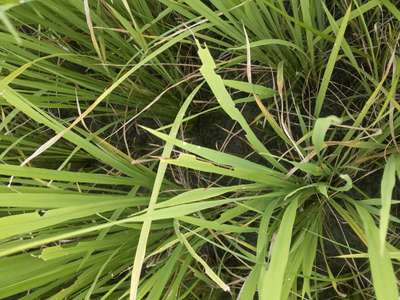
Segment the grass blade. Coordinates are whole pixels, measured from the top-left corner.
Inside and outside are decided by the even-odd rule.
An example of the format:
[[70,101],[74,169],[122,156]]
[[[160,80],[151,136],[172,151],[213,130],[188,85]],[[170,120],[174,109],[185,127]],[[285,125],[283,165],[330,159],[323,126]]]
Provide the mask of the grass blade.
[[319,118],[316,120],[312,134],[312,142],[314,146],[317,155],[318,154],[319,154],[324,147],[325,145],[324,140],[325,142],[325,137],[328,130],[332,125],[337,125],[341,124],[342,120],[339,118],[335,116],[330,116],[323,118]]
[[331,78],[341,46],[344,39],[344,36],[350,16],[351,12],[351,5],[347,10],[339,29],[329,58],[326,67],[322,80],[318,94],[316,100],[314,115],[317,119],[321,112]]
[[391,261],[385,246],[382,251],[380,244],[379,230],[375,225],[373,220],[367,211],[361,207],[357,207],[358,212],[363,222],[368,244],[368,253],[375,292],[378,300],[394,300],[398,299],[399,295],[398,296],[397,282]]
[[282,218],[281,224],[272,248],[271,260],[269,264],[268,268],[261,279],[261,286],[259,287],[260,297],[261,300],[277,299],[281,299],[282,289],[285,279],[285,272],[288,261],[290,247],[292,236],[292,232],[298,206],[298,200],[295,198],[287,208]]
[[[140,277],[146,251],[146,246],[151,227],[152,220],[148,217],[143,223],[137,248],[133,265],[130,288],[130,300],[136,300]],[[159,194],[166,170],[168,163],[165,161],[161,161],[159,165],[150,200],[148,208],[149,214],[154,210]],[[201,87],[200,84],[188,97],[183,104],[180,109],[175,120],[172,128],[171,128],[169,136],[175,139],[187,109],[195,96]],[[164,157],[169,157],[173,148],[173,144],[167,142],[164,148],[162,155]]]
[[391,155],[388,160],[385,166],[383,175],[381,183],[381,197],[382,205],[380,213],[380,224],[379,228],[380,236],[380,247],[382,253],[385,247],[387,231],[388,229],[390,215],[390,211],[392,199],[392,195],[396,180],[396,164],[399,160],[399,155]]

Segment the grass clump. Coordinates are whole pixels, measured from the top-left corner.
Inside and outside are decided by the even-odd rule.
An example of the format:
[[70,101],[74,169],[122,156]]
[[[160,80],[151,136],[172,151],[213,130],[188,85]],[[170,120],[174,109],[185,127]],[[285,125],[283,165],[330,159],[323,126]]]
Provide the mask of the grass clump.
[[0,271],[0,298],[37,299],[335,299],[398,299],[399,221],[398,209],[400,162],[398,135],[400,126],[399,69],[400,3],[391,0],[349,1],[232,1],[149,1],[133,0],[111,1],[32,1],[7,1],[0,5],[0,96],[1,112],[0,135]]

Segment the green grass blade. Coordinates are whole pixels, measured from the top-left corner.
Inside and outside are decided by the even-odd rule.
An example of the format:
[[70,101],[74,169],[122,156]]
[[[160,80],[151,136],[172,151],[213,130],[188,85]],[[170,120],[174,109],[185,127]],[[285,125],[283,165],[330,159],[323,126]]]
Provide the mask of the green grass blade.
[[337,34],[330,56],[327,63],[316,100],[314,115],[317,119],[321,112],[324,102],[328,88],[336,62],[342,43],[350,16],[351,12],[351,5],[347,10],[340,27]]
[[271,258],[268,268],[261,279],[259,290],[261,300],[274,299],[280,299],[282,294],[282,289],[285,279],[285,273],[288,260],[294,222],[296,217],[296,211],[298,207],[298,200],[294,199],[285,211],[275,241],[273,242]]
[[323,118],[319,118],[316,120],[312,134],[312,142],[314,146],[316,154],[319,154],[324,147],[325,145],[325,137],[328,130],[332,125],[338,125],[342,123],[341,119],[335,116],[330,116]]
[[179,227],[179,222],[175,219],[174,224],[175,232],[182,244],[186,247],[188,251],[194,259],[202,265],[205,270],[206,275],[210,277],[210,279],[216,283],[222,290],[226,291],[230,291],[230,290],[229,286],[222,281],[222,280],[209,266],[196,252],[182,233],[180,232]]
[[[132,271],[130,290],[130,300],[136,300],[140,277],[146,251],[146,247],[151,227],[152,220],[148,217],[143,223],[140,236],[135,255]],[[156,177],[152,191],[150,201],[148,206],[149,214],[153,211],[157,202],[168,163],[165,161],[161,161],[159,165]],[[185,113],[193,99],[202,86],[200,84],[187,98],[181,107],[175,119],[173,127],[171,128],[169,136],[175,138],[184,117]],[[162,153],[162,157],[170,157],[173,148],[173,144],[167,142]]]
[[363,222],[368,244],[368,254],[371,267],[372,278],[377,299],[380,300],[394,300],[398,299],[399,295],[398,296],[397,282],[391,261],[385,246],[381,251],[379,231],[369,213],[363,207],[357,207],[358,212]]
[[207,47],[203,48],[196,39],[198,50],[198,54],[202,62],[202,66],[199,70],[207,82],[222,108],[232,119],[238,122],[246,133],[247,138],[256,151],[272,164],[275,167],[279,170],[285,171],[284,167],[270,155],[270,153],[267,149],[259,140],[251,129],[244,117],[236,107],[224,84],[221,76],[217,75],[215,71],[216,65]]
[[380,224],[379,228],[380,236],[380,246],[382,253],[384,250],[386,241],[386,237],[389,224],[390,212],[392,199],[392,195],[396,180],[396,165],[400,159],[398,155],[391,155],[388,160],[385,166],[383,175],[381,183],[381,197],[382,205],[380,213]]

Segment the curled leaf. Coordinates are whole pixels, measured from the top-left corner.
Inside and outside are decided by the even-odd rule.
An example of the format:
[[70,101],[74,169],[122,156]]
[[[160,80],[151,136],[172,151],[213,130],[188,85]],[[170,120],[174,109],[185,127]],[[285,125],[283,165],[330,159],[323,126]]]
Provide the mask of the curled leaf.
[[338,125],[342,123],[341,119],[335,116],[327,116],[329,117],[321,118],[317,119],[316,123],[315,123],[312,135],[312,142],[314,146],[315,150],[317,154],[324,148],[325,144],[325,137],[328,130],[332,125]]

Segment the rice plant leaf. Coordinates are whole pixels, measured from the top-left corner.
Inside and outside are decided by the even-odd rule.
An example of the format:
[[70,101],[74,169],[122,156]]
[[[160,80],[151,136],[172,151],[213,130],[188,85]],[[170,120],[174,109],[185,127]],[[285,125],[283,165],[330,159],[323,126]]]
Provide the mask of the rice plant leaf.
[[357,206],[357,210],[363,222],[368,244],[368,255],[371,268],[372,278],[376,296],[378,300],[396,300],[399,296],[397,286],[397,282],[389,254],[385,246],[382,252],[379,229],[376,227],[372,218],[367,211],[363,207]]
[[331,187],[332,189],[336,191],[345,192],[351,190],[353,187],[353,182],[351,178],[348,174],[340,174],[339,177],[345,181],[345,184],[343,186],[337,187]]
[[223,80],[225,86],[227,86],[233,88],[237,90],[251,94],[256,94],[262,98],[268,98],[273,96],[277,94],[276,93],[273,89],[265,87],[261,85],[235,80]]
[[95,50],[100,60],[104,63],[104,58],[101,52],[97,38],[95,33],[92,19],[90,9],[88,0],[85,0],[83,1],[84,5],[84,9],[86,17],[87,25],[87,26],[89,30],[92,43]]
[[314,115],[317,119],[321,112],[331,78],[336,62],[342,43],[347,26],[351,13],[351,6],[349,6],[344,17],[337,34],[330,56],[326,65],[325,71],[322,80],[316,100],[315,107]]
[[170,279],[175,274],[174,269],[179,259],[182,255],[184,251],[183,245],[180,245],[174,250],[163,267],[159,269],[159,271],[154,275],[157,279],[155,281],[156,284],[153,284],[147,299],[157,300],[164,296],[164,291],[165,287],[170,280]]
[[98,201],[93,201],[84,205],[80,205],[75,207],[71,207],[52,209],[47,211],[27,212],[23,214],[17,214],[0,218],[0,225],[2,229],[0,233],[0,239],[5,239],[17,235],[26,234],[30,232],[34,232],[42,228],[44,228],[72,220],[85,217],[104,212],[113,210],[124,207],[130,207],[148,202],[141,199],[136,200],[134,199],[125,199],[117,201],[106,201],[102,202]]
[[[382,4],[382,0],[370,0],[351,12],[349,20],[350,21],[360,16]],[[328,26],[323,32],[323,34],[328,34],[334,30],[333,26]],[[340,26],[343,22],[345,18],[346,17],[343,17],[336,20],[336,27]],[[314,39],[314,44],[315,44],[320,41],[323,36],[319,36]]]
[[251,271],[249,275],[247,277],[240,291],[238,296],[238,300],[253,300],[257,289],[257,284],[259,280],[259,276],[261,272],[262,265],[256,265]]
[[88,251],[101,251],[115,248],[115,245],[120,245],[126,242],[135,241],[139,235],[135,234],[131,235],[126,232],[121,232],[121,233],[109,235],[106,239],[100,240],[80,241],[75,245],[59,246],[61,245],[54,246],[50,246],[41,250],[39,258],[45,261],[47,261],[69,256],[75,256],[78,254],[82,255]]
[[0,3],[0,19],[6,27],[7,29],[12,35],[15,39],[18,44],[22,44],[22,41],[17,31],[7,15],[5,11],[6,11],[6,9],[10,8],[10,4],[9,6],[1,5]]
[[392,1],[388,0],[382,0],[381,2],[385,5],[388,10],[400,21],[400,11]]
[[[146,247],[150,232],[152,222],[152,218],[145,218],[142,226],[133,264],[130,288],[130,300],[136,300],[142,268],[146,252]],[[151,195],[149,200],[148,211],[149,214],[153,213],[157,202],[168,164],[166,161],[160,161]],[[203,84],[199,84],[187,98],[179,110],[169,134],[170,138],[175,138],[177,134],[187,109],[195,96]],[[162,155],[164,157],[169,157],[173,148],[173,143],[167,142],[164,148]]]
[[184,192],[158,204],[157,205],[158,208],[162,208],[164,207],[180,205],[195,202],[202,200],[209,199],[220,196],[227,193],[234,192],[242,192],[250,190],[256,190],[262,186],[255,184],[247,184],[245,185],[238,185],[227,187],[218,187],[202,188],[194,189]]
[[197,40],[196,41],[198,48],[198,54],[201,60],[202,64],[200,71],[209,86],[213,92],[223,110],[234,120],[238,122],[246,133],[246,136],[253,148],[277,169],[285,172],[286,170],[276,159],[271,156],[269,150],[260,141],[254,133],[241,113],[235,106],[235,104],[225,87],[223,79],[215,71],[216,66],[213,58],[207,47],[203,48]]
[[261,300],[274,299],[281,299],[282,289],[285,279],[285,272],[288,261],[290,247],[292,236],[292,232],[298,206],[298,202],[297,198],[292,200],[291,204],[286,209],[281,222],[276,238],[272,247],[271,261],[270,262],[268,268],[261,279],[261,285],[259,288],[260,298]]
[[386,237],[389,223],[390,213],[392,199],[392,195],[396,180],[396,163],[399,159],[399,155],[394,154],[389,157],[386,163],[384,170],[383,176],[381,182],[381,199],[380,222],[379,226],[380,238],[380,245],[381,251],[384,251],[386,241]]
[[35,178],[64,181],[71,182],[77,182],[112,185],[127,185],[131,186],[133,182],[131,178],[127,177],[119,176],[112,176],[101,174],[87,173],[83,172],[79,172],[63,171],[31,167],[0,164],[0,174],[8,176]]
[[257,164],[234,155],[229,154],[208,148],[196,145],[173,138],[163,133],[144,127],[142,127],[151,133],[159,138],[172,143],[178,147],[197,155],[211,161],[215,162],[216,164],[236,167],[242,169],[257,170],[264,173],[278,177],[282,176],[282,173],[272,170],[260,164]]
[[120,246],[112,252],[110,256],[107,259],[101,266],[88,291],[86,294],[84,299],[86,300],[90,300],[95,289],[96,285],[98,282],[102,273],[103,273],[106,267],[114,257],[121,249],[121,246]]
[[[9,192],[7,193],[1,193],[0,205],[4,207],[10,207],[30,209],[44,209],[63,208],[72,207],[94,203],[102,203],[115,201],[117,202],[129,199],[129,196],[114,194],[97,194],[71,193],[64,193],[66,192],[58,193],[51,192],[43,193],[15,192],[13,193]],[[134,199],[139,199],[144,202],[148,201],[148,197],[137,197]]]
[[328,198],[327,198],[330,204],[349,225],[352,229],[357,235],[361,241],[363,241],[366,245],[366,239],[365,234],[358,222],[356,221],[354,217],[355,215],[350,212],[344,208],[335,201],[330,197]]
[[245,226],[240,226],[224,224],[219,224],[214,221],[211,221],[203,219],[193,217],[189,216],[183,216],[176,218],[180,221],[197,226],[197,227],[211,229],[216,230],[220,232],[244,233],[247,232],[257,232],[256,228],[249,227]]
[[335,116],[330,116],[323,118],[319,118],[316,120],[312,134],[312,142],[314,146],[315,150],[315,151],[318,155],[324,147],[325,143],[325,137],[328,130],[332,125],[336,125],[341,124],[342,120],[339,118]]
[[[184,32],[174,37],[164,44],[148,55],[139,63],[134,65],[130,70],[125,73],[120,77],[109,87],[77,118],[67,127],[58,133],[54,138],[58,139],[62,137],[67,135],[72,128],[73,128],[92,112],[101,102],[105,99],[120,85],[128,78],[147,63],[152,60],[165,51],[189,35],[194,31],[199,30],[205,27],[201,25],[195,28],[192,28],[192,32]],[[2,91],[5,98],[9,101],[9,98],[4,95],[6,91],[9,92],[9,88]]]
[[198,159],[194,156],[183,153],[176,159],[170,159],[167,161],[171,164],[179,165],[194,169],[246,179],[250,180],[254,182],[263,183],[273,186],[287,186],[285,187],[295,186],[290,179],[284,178],[283,174],[277,171],[259,164],[254,163],[236,156],[185,142],[148,128],[143,127],[152,134],[168,142],[172,143],[178,147],[191,152],[215,163],[212,163],[203,161]]
[[216,27],[219,27],[227,36],[228,37],[237,39],[241,37],[240,33],[235,27],[230,24],[230,22],[227,22],[222,18],[215,12],[205,3],[204,3],[200,0],[185,0],[185,1],[190,7],[192,9],[199,13],[200,15],[204,17],[212,24]]
[[320,225],[320,221],[318,217],[311,225],[305,235],[305,238],[302,244],[305,248],[303,255],[302,268],[302,272],[304,276],[302,291],[302,297],[306,294],[311,298],[312,297],[311,290],[311,284],[310,284],[312,272],[317,252],[318,240],[318,235],[317,235]]
[[[144,186],[151,186],[152,182],[152,174],[147,171],[147,176],[143,174],[144,169],[141,167],[129,166],[113,153],[107,151],[99,148],[90,141],[73,132],[69,131],[64,134],[64,138],[82,148],[98,159],[112,166],[126,174],[132,176],[132,180]],[[58,133],[64,131],[66,128],[59,122],[27,100],[24,96],[9,87],[5,87],[2,92],[2,95],[7,101],[11,105],[15,107],[37,122],[44,124]]]
[[197,159],[195,156],[187,154],[182,154],[176,159],[172,159],[168,160],[169,164],[180,166],[200,171],[212,173],[248,180],[252,182],[263,184],[266,187],[283,187],[288,188],[296,186],[296,185],[289,181],[285,182],[283,178],[276,177],[267,173],[260,173],[255,170],[257,169],[246,169],[234,166],[233,168],[228,166],[227,167],[221,166],[216,166],[211,162],[207,162]]
[[[354,68],[358,71],[361,76],[365,76],[365,74],[364,70],[360,68],[358,63],[354,55],[350,46],[347,41],[344,38],[342,41],[342,49],[345,54],[348,58]],[[325,3],[322,2],[322,6],[326,14],[331,25],[330,27],[333,31],[336,35],[339,31],[339,27],[331,13],[329,11],[325,4]]]
[[[358,259],[369,258],[368,253],[357,253],[355,254],[346,254],[338,256],[336,257],[341,258],[348,258],[352,259],[353,258]],[[400,251],[389,251],[388,254],[391,259],[395,259],[398,261],[400,261]]]
[[184,235],[180,232],[179,227],[179,223],[176,219],[174,222],[174,226],[175,232],[178,238],[182,244],[186,247],[188,251],[195,260],[202,265],[205,270],[205,272],[210,278],[213,281],[223,290],[226,291],[230,291],[230,289],[228,285],[223,282],[223,281],[209,266],[196,252],[190,244]]
[[[314,27],[313,23],[313,19],[311,15],[311,11],[310,2],[306,0],[300,0],[301,9],[303,17],[303,19],[305,24],[310,27]],[[314,64],[315,56],[315,48],[313,44],[313,36],[311,31],[306,31],[307,48],[312,61]]]
[[396,168],[398,180],[400,180],[400,156],[398,153],[396,156],[395,154]]
[[299,162],[301,163],[293,162],[289,162],[292,164],[298,169],[305,172],[306,173],[315,176],[321,176],[325,174],[326,174],[326,170],[324,169],[320,166],[314,163],[308,162]]
[[204,201],[193,203],[159,209],[154,210],[138,216],[132,217],[127,219],[126,222],[143,222],[147,220],[158,220],[178,218],[182,216],[189,215],[196,212],[216,207],[235,202],[243,201],[252,199],[257,198],[260,200],[264,199],[265,195],[261,195],[257,197],[253,196],[252,197],[236,198],[230,198],[222,200],[216,200]]
[[321,194],[327,198],[329,198],[328,192],[328,188],[327,184],[323,183],[321,184],[317,184],[316,187],[317,191]]
[[[254,48],[266,46],[276,46],[274,45],[284,46],[290,48],[292,48],[298,51],[303,55],[303,59],[307,57],[306,53],[297,45],[296,44],[289,41],[278,39],[265,39],[263,40],[259,40],[254,42],[250,42],[249,45],[250,48]],[[234,50],[246,49],[246,45],[240,47],[232,48]]]
[[249,275],[246,279],[240,292],[240,296],[238,298],[241,300],[252,300],[257,290],[257,285],[260,280],[260,278],[262,271],[265,267],[265,259],[267,252],[269,232],[268,231],[270,220],[272,216],[273,212],[276,207],[277,201],[271,201],[267,206],[263,213],[260,224],[258,232],[257,240],[256,259],[256,264]]

